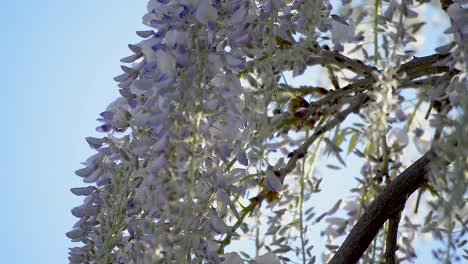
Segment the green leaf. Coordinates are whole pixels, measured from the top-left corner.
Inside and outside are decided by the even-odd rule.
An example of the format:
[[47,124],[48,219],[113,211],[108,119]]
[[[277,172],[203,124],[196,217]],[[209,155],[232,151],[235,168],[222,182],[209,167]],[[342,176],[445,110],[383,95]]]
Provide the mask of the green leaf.
[[276,129],[279,129],[277,130],[281,129],[286,126],[293,124],[297,122],[297,119],[287,119],[285,120],[276,127]]
[[410,117],[408,118],[406,126],[406,132],[408,133],[410,131],[411,125],[415,116],[417,112],[417,111],[423,102],[425,100],[421,99],[415,106],[413,111]]
[[240,71],[239,72],[237,75],[238,78],[242,78],[249,73],[249,69],[245,69]]
[[370,156],[374,150],[375,147],[373,143],[367,143],[369,144],[365,147],[364,154],[366,156]]
[[335,137],[333,141],[337,146],[340,146],[343,141],[344,141],[346,134],[346,130],[343,130],[339,132]]
[[360,135],[357,132],[353,134],[349,142],[348,149],[348,150],[347,154],[351,153],[355,147],[356,145]]

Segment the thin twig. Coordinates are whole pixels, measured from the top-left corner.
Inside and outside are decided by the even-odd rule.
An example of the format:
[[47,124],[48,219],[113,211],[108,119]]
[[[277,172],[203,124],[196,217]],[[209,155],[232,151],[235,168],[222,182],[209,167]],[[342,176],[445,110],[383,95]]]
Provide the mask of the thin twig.
[[300,147],[293,152],[294,153],[288,162],[285,168],[282,169],[281,180],[284,181],[285,176],[292,171],[295,167],[298,160],[304,156],[310,146],[322,135],[326,132],[333,128],[344,121],[348,115],[354,112],[358,112],[369,99],[368,95],[362,94],[357,96],[356,103],[353,104],[346,109],[336,114],[333,119],[322,126],[316,129],[312,136],[307,139]]

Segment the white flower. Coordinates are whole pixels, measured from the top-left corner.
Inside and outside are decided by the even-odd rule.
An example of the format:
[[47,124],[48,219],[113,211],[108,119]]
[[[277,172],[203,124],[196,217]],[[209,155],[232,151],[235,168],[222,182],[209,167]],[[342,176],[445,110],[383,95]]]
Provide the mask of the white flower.
[[388,145],[391,146],[397,145],[401,147],[404,146],[408,145],[409,141],[409,139],[408,135],[403,129],[399,128],[395,128],[391,130],[392,131],[388,134],[387,139]]
[[414,136],[413,138],[415,146],[417,150],[420,154],[424,154],[430,149],[431,143],[428,138],[423,135],[423,136],[418,137]]
[[254,259],[254,263],[257,264],[281,264],[280,260],[278,259],[274,253],[269,252],[265,254],[257,257]]

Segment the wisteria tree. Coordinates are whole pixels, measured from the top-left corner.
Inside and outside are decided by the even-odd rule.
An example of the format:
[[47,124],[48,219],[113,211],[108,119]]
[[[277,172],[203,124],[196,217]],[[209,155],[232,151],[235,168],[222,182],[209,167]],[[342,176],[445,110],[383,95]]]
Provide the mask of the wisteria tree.
[[[123,73],[115,78],[121,95],[100,114],[98,131],[105,133],[103,138],[87,137],[87,142],[96,152],[76,172],[88,186],[70,189],[73,194],[85,197],[83,204],[71,210],[79,220],[66,235],[80,246],[70,249],[69,263],[218,263],[229,264],[252,263],[396,263],[415,260],[414,239],[426,233],[438,242],[432,253],[434,261],[449,263],[468,259],[467,237],[468,119],[467,59],[468,49],[468,2],[461,0],[442,0],[438,2],[423,0],[368,1],[282,0],[150,0],[142,22],[151,29],[136,32],[144,40],[128,46],[133,54],[121,60]],[[314,196],[341,185],[320,185],[326,176],[314,168],[317,162],[328,162],[329,170],[346,171],[349,159],[360,160],[361,173],[347,175],[356,185],[350,190],[345,189],[330,210],[323,212],[315,210]],[[444,42],[429,55],[418,56],[414,47],[431,17],[439,12],[447,22]],[[322,223],[322,237],[313,237],[310,232]],[[325,241],[324,250],[317,252],[314,246],[317,241]],[[245,245],[241,251],[232,245],[240,241]],[[408,206],[407,199],[414,199],[417,206]],[[307,78],[306,82],[296,85],[298,77]],[[419,158],[408,158],[410,152]]]

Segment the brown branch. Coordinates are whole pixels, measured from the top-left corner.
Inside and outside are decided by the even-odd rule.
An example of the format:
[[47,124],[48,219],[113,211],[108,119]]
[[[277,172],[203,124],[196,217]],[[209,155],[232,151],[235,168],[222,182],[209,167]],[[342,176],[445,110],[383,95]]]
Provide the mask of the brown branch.
[[281,180],[284,181],[285,176],[292,171],[293,171],[296,165],[297,161],[301,158],[306,154],[309,147],[322,135],[344,121],[349,114],[359,112],[360,109],[368,102],[369,98],[366,94],[361,94],[356,97],[356,102],[344,110],[336,114],[333,119],[328,122],[315,130],[314,134],[310,137],[297,149],[293,153],[285,168],[281,169]]
[[387,220],[399,212],[403,208],[407,198],[416,190],[428,181],[426,177],[430,161],[436,156],[432,152],[428,152],[404,171],[392,182],[386,187],[383,191],[371,204],[365,211],[356,224],[329,264],[356,263],[361,257],[380,229]]
[[[297,160],[304,156],[307,152],[308,148],[324,133],[339,124],[352,112],[359,112],[361,109],[370,98],[366,95],[359,95],[363,96],[361,101],[336,115],[334,119],[319,129],[297,149],[294,151],[293,155],[281,173],[281,180],[283,181],[287,174],[291,172],[295,167]],[[423,57],[415,57],[410,61],[403,64],[398,71],[397,75],[405,76],[404,80],[411,80],[426,75],[430,75],[436,73],[445,72],[449,71],[448,67],[433,66],[433,64],[445,58],[450,54],[439,54],[435,54]],[[352,92],[362,92],[368,89],[375,80],[373,76],[369,76],[355,81],[355,82],[337,90],[332,91],[325,97],[315,102],[311,102],[308,108],[305,116],[310,116],[319,108],[329,106],[331,102],[343,97]],[[365,65],[362,67],[371,67]],[[352,59],[346,58],[347,61]]]
[[[330,263],[354,263],[358,261],[385,221],[402,210],[408,196],[428,181],[425,177],[427,170],[427,166],[433,154],[427,153],[407,169],[388,186],[367,209],[353,229]],[[355,81],[342,88],[329,93],[322,99],[311,103],[306,115],[310,115],[318,108],[326,105],[353,92],[358,93],[367,90],[375,80],[372,75],[368,76],[368,71],[376,69],[359,61],[348,58],[333,51],[334,61],[328,61],[333,64],[338,62],[350,66],[357,72],[363,73],[366,77]],[[355,103],[344,110],[335,115],[333,119],[317,129],[293,154],[285,167],[280,170],[280,178],[283,183],[285,178],[295,167],[297,161],[305,155],[309,147],[323,134],[344,121],[349,114],[359,112],[370,99],[366,94],[359,94]],[[436,54],[414,59],[402,65],[397,74],[403,77],[401,81],[405,82],[427,75],[449,71],[448,67],[433,66],[434,63],[445,58],[449,54]],[[252,199],[250,206],[254,207],[265,199],[268,190],[264,190]],[[332,56],[331,52],[325,54]],[[318,57],[318,62],[322,59]]]
[[403,64],[397,73],[401,74],[405,73],[413,78],[419,77],[425,75],[429,75],[435,73],[445,72],[449,71],[448,67],[444,66],[434,66],[433,64],[446,58],[450,54],[443,54],[437,53],[422,57],[415,57],[410,61]]
[[[460,71],[453,69],[450,71],[449,67],[441,66],[434,66],[433,64],[447,57],[450,54],[435,54],[423,57],[415,57],[401,66],[396,75],[402,77],[400,81],[406,85],[413,80],[423,76],[431,75],[441,73],[447,73],[439,78],[450,78],[457,74]],[[376,82],[373,75],[359,79],[337,90],[330,91],[326,96],[315,102],[312,102],[307,110],[306,116],[309,116],[321,107],[327,107],[330,103],[351,93],[356,92],[360,92],[371,89],[372,82]],[[346,57],[345,61],[354,61],[351,59]],[[362,64],[364,68],[371,68],[369,66]],[[339,53],[333,52],[335,54]]]
[[343,69],[347,69],[361,75],[368,76],[374,71],[379,71],[376,67],[364,64],[362,61],[355,59],[350,58],[336,51],[327,51],[322,49],[322,51],[320,55],[322,60],[321,63],[325,65],[332,64],[338,67]]
[[397,238],[398,228],[400,220],[401,215],[401,211],[398,211],[398,212],[391,216],[389,220],[388,229],[386,240],[386,250],[385,254],[386,264],[396,264],[395,253],[398,248],[397,245]]

